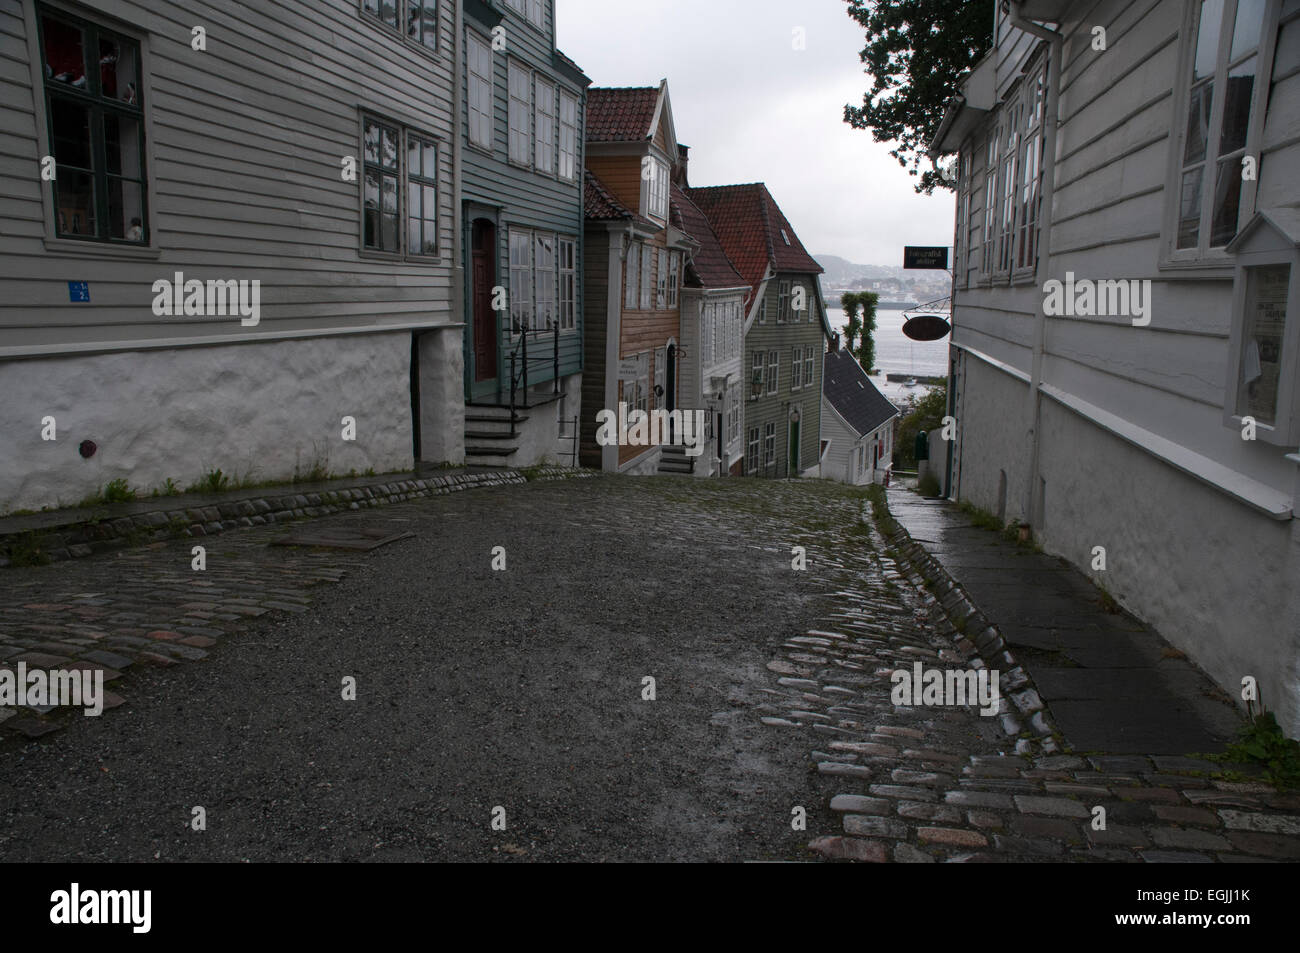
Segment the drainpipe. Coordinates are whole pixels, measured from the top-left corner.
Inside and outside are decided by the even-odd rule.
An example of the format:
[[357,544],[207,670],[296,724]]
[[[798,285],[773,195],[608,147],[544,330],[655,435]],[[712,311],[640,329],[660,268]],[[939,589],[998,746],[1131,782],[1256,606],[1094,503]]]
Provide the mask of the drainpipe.
[[[1039,239],[1035,280],[1040,290],[1047,280],[1050,253],[1059,105],[1059,93],[1063,46],[1063,34],[1024,17],[1022,0],[1004,1],[1003,10],[1009,12],[1009,22],[1023,31],[1049,43],[1044,111],[1044,131],[1043,164],[1038,227]],[[1045,343],[1046,316],[1040,294],[1036,313],[1030,387],[1031,426],[1029,432],[1031,443],[1031,459],[1024,513],[1031,526],[1042,528],[1041,500],[1038,493],[1040,477],[1041,386]]]

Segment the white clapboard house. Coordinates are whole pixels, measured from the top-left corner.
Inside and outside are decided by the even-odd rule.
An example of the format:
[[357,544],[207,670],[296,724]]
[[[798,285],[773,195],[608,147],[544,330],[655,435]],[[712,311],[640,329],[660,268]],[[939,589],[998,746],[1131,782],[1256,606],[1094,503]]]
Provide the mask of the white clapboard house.
[[116,479],[144,492],[170,481],[182,488],[213,472],[253,480],[410,467],[416,459],[463,462],[462,337],[453,175],[457,5],[453,0],[313,0],[312,4],[170,0],[0,0],[0,169],[0,404],[0,512],[76,501]]
[[892,468],[893,430],[900,412],[876,387],[854,357],[847,350],[840,348],[824,353],[821,438],[824,447],[821,476],[851,485],[884,483]]
[[1243,679],[1255,679],[1265,704],[1292,735],[1300,733],[1300,525],[1296,521],[1300,435],[1300,213],[1300,0],[1030,0],[988,5],[995,45],[963,81],[932,145],[933,154],[955,158],[957,186],[951,398],[956,440],[930,448],[951,495],[1030,526],[1041,546],[1077,565],[1241,699]]

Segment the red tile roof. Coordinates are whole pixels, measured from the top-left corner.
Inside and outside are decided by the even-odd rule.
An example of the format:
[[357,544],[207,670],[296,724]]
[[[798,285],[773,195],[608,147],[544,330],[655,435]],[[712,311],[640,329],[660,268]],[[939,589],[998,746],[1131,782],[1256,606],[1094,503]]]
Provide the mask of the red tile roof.
[[651,127],[660,92],[659,87],[634,87],[612,88],[593,87],[588,90],[586,125],[586,138],[588,142],[644,141],[652,136]]
[[748,283],[736,270],[724,251],[706,216],[677,185],[671,187],[670,200],[675,226],[699,242],[700,248],[692,254],[688,262],[688,275],[693,273],[704,288],[731,288],[744,286]]
[[596,175],[589,170],[584,170],[584,215],[586,219],[597,220],[632,219],[634,214],[618,201],[608,190]]
[[737,270],[755,291],[770,264],[774,271],[821,274],[824,270],[808,253],[763,183],[688,189],[687,195],[707,217],[724,251]]

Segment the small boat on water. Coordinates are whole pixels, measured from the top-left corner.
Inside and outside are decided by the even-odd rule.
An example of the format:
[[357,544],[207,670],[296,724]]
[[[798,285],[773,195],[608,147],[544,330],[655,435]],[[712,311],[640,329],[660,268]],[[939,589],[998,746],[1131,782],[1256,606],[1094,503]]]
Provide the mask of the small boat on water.
[[919,385],[915,378],[909,378],[904,384],[903,386],[909,388],[913,388]]

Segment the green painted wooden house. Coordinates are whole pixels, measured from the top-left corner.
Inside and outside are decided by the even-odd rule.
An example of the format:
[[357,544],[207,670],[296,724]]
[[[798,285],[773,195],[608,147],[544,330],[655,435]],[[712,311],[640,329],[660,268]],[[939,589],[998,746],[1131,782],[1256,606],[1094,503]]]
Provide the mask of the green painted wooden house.
[[555,0],[464,0],[460,192],[463,229],[465,455],[469,464],[523,466],[546,460],[571,463],[581,394],[582,335],[583,147],[588,77],[555,47]]

